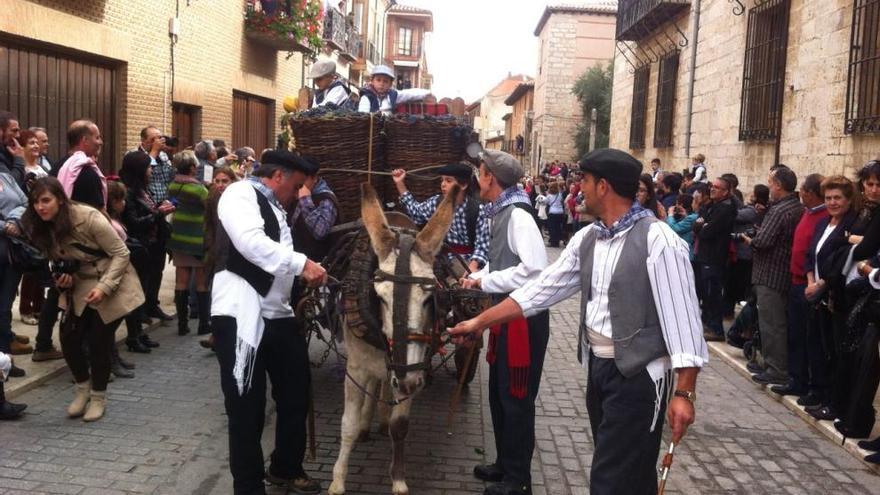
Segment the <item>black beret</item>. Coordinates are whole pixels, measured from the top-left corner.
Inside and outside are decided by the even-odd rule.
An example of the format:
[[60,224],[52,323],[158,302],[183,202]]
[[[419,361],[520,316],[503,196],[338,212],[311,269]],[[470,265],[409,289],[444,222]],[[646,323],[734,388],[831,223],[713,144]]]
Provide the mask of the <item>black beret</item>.
[[639,188],[639,178],[642,172],[642,163],[628,153],[620,150],[607,148],[595,150],[587,154],[580,160],[579,165],[581,171],[592,175],[598,178],[604,178],[612,187],[617,194],[626,197],[634,197]]
[[268,164],[277,165],[289,170],[302,172],[308,175],[312,175],[318,172],[318,163],[304,159],[298,155],[289,151],[283,150],[271,150],[264,153],[261,158],[262,164]]
[[461,163],[451,163],[434,170],[438,175],[445,176],[450,176],[467,181],[474,175],[474,168],[469,165]]

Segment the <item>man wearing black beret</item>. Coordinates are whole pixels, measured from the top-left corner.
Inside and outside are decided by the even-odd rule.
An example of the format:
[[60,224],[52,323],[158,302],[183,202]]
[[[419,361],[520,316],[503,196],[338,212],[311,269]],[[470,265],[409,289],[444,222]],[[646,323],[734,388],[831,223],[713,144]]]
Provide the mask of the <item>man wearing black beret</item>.
[[447,233],[445,241],[453,253],[463,256],[468,261],[470,272],[477,272],[488,260],[489,231],[487,218],[483,207],[477,199],[478,192],[474,179],[474,167],[464,163],[452,163],[439,168],[435,171],[440,177],[440,193],[420,202],[408,190],[405,184],[406,172],[400,168],[392,172],[395,185],[400,195],[400,200],[409,216],[419,225],[425,224],[433,215],[445,194],[457,183],[461,189],[455,200],[455,211],[452,225]]
[[[216,259],[212,298],[212,327],[228,419],[230,467],[235,495],[265,493],[264,477],[297,493],[320,493],[320,484],[305,473],[302,466],[305,450],[305,426],[310,378],[307,344],[298,328],[290,300],[294,279],[299,276],[309,287],[326,283],[326,273],[322,267],[295,250],[285,210],[295,198],[307,175],[316,171],[316,165],[288,151],[270,151],[263,154],[260,167],[246,180],[230,185],[225,191],[218,204],[219,226],[215,242],[227,244],[228,256]],[[264,473],[264,458],[260,438],[264,423],[267,373],[272,381],[272,392],[277,408],[275,447],[268,470]]]
[[697,371],[708,361],[707,347],[703,337],[688,247],[671,229],[635,201],[642,164],[625,152],[606,148],[588,153],[579,163],[583,175],[581,187],[587,212],[599,220],[576,233],[557,261],[497,305],[473,319],[460,323],[450,332],[454,335],[481,333],[482,329],[543,311],[568,298],[581,294],[580,329],[577,358],[588,369],[586,402],[595,447],[590,477],[592,495],[653,494],[657,489],[657,461],[666,406],[674,443],[680,440],[693,420]]

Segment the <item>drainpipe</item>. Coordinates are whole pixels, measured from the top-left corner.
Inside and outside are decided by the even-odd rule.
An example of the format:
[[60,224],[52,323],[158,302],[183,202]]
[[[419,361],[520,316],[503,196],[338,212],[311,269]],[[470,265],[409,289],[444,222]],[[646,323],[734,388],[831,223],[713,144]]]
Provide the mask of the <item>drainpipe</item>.
[[693,23],[692,43],[691,47],[690,66],[689,80],[686,111],[686,124],[685,143],[686,157],[691,157],[691,141],[694,91],[696,63],[700,21],[701,0],[694,0]]

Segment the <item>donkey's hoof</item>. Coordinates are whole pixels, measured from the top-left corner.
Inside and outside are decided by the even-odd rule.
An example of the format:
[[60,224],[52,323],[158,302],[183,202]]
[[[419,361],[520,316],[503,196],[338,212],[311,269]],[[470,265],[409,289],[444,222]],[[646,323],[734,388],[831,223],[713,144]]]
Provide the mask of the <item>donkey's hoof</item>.
[[409,491],[406,482],[401,480],[402,481],[393,481],[392,488],[392,495],[408,495]]
[[345,491],[344,482],[340,481],[334,480],[328,490],[328,495],[344,495]]
[[370,432],[367,430],[362,430],[364,431],[360,431],[356,439],[357,444],[358,443],[365,443],[370,441],[371,440],[370,436]]

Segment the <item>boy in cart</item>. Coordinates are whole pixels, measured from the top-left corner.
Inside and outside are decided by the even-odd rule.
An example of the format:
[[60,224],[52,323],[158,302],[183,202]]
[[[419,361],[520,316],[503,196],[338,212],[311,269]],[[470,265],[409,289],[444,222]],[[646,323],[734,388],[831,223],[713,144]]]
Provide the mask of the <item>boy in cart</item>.
[[336,64],[331,60],[321,60],[312,65],[308,78],[312,78],[316,89],[311,108],[332,104],[338,107],[342,107],[349,101],[350,91],[343,82],[339,80],[336,74]]
[[359,112],[370,113],[381,112],[386,115],[391,115],[398,104],[421,100],[430,94],[429,90],[417,88],[398,90],[392,87],[395,79],[395,75],[392,69],[384,65],[378,65],[373,69],[370,82],[360,90]]

